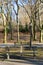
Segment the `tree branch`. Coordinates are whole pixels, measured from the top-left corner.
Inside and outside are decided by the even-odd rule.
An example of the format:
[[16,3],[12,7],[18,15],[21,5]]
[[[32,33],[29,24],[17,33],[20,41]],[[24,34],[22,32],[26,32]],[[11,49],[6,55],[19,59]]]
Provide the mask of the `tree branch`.
[[29,17],[30,18],[29,14],[27,10],[23,4],[24,3],[20,2],[22,5],[19,4],[20,6],[24,8],[26,12]]

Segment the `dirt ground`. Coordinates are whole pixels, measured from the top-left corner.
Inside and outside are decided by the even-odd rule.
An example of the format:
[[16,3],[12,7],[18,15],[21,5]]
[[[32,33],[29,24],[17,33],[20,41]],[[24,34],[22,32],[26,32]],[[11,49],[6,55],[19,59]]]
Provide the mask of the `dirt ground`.
[[[29,42],[30,40],[30,34],[28,33],[21,33],[20,31],[19,36],[20,43],[21,41],[24,42]],[[17,39],[18,37],[17,32],[15,32],[12,34],[12,38],[13,38],[11,41],[11,34],[8,34],[7,37],[7,42],[10,43],[17,43]],[[0,33],[0,43],[3,43],[4,38],[4,34],[2,33]],[[38,31],[36,34],[36,41],[40,41],[39,40],[40,35]]]

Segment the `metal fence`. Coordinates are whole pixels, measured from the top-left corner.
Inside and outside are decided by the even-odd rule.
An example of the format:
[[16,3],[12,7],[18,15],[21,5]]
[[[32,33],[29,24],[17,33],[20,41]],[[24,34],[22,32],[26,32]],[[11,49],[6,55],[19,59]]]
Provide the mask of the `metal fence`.
[[[8,47],[9,45],[4,47],[0,47],[0,57],[3,57],[3,55],[7,54],[6,55],[9,54],[9,56],[12,56],[13,57],[14,56],[15,57],[15,54],[16,56],[27,57],[28,58],[28,57],[31,57],[31,58],[33,57],[33,58],[36,57],[36,58],[43,58],[43,46],[39,46],[37,45],[37,46],[32,46],[30,49],[29,45],[15,45],[11,47],[12,46]],[[1,55],[2,55],[2,56]]]

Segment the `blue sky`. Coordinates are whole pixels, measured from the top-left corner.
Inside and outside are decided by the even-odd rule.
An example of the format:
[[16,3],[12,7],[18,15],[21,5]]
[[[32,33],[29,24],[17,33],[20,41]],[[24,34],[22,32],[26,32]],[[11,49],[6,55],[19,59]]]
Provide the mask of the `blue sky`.
[[[14,11],[12,7],[12,9],[11,16],[13,20],[15,17],[16,17]],[[17,7],[14,1],[15,0],[12,0],[11,4],[13,4],[16,11],[17,13]],[[18,0],[18,4],[22,5],[21,4],[20,1],[23,2],[21,1],[23,0]],[[24,4],[27,4],[28,2],[28,0],[25,0]],[[4,12],[6,15],[7,11],[6,13],[7,9],[4,9]],[[3,7],[4,7],[4,6],[3,5]],[[10,9],[10,8],[9,7],[9,9]]]

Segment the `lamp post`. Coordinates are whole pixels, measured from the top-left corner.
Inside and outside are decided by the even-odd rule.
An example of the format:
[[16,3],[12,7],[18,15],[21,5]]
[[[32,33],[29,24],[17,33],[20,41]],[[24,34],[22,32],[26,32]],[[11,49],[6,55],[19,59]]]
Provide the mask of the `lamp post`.
[[30,8],[31,12],[30,17],[30,27],[29,25],[30,33],[30,49],[32,45],[32,30],[33,26],[32,21],[32,0],[30,0]]
[[17,25],[17,32],[18,32],[17,37],[17,41],[19,44],[19,26],[18,15],[19,8],[18,4],[18,0],[15,0],[17,7],[16,19]]
[[30,49],[32,45],[32,23],[31,21],[29,26],[30,34]]

